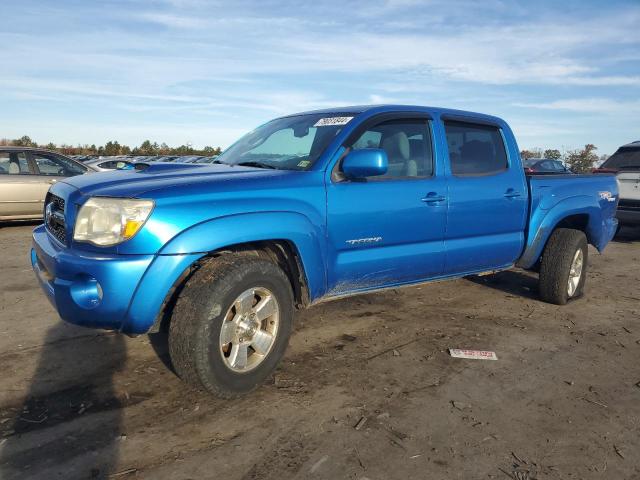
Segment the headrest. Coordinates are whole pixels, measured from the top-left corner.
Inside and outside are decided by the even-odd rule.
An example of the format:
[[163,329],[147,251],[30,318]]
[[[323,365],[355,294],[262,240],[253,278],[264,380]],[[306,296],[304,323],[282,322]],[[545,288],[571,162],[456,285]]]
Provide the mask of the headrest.
[[395,158],[399,158],[406,160],[410,158],[410,144],[407,135],[400,130],[384,139],[382,147],[387,153],[389,157]]

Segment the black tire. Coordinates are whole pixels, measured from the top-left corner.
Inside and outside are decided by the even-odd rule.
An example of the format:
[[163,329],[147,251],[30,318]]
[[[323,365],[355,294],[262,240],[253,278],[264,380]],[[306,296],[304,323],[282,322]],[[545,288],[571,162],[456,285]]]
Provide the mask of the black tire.
[[[189,279],[182,291],[174,309],[169,328],[169,353],[175,370],[180,378],[197,388],[203,388],[222,398],[232,398],[252,391],[264,382],[276,368],[286,349],[292,328],[294,301],[290,281],[284,272],[275,264],[262,258],[229,254],[208,261]],[[239,295],[247,290],[258,287],[267,288],[276,299],[279,310],[279,324],[273,345],[262,361],[252,370],[245,372],[236,372],[226,365],[220,351],[220,333],[225,316]]]
[[[539,285],[540,297],[546,302],[559,305],[565,305],[569,300],[582,296],[586,278],[588,259],[588,249],[587,238],[582,231],[564,228],[558,228],[552,234],[543,252],[540,264]],[[574,293],[569,296],[568,285],[570,272],[573,260],[578,250],[582,250],[583,259],[581,276]]]

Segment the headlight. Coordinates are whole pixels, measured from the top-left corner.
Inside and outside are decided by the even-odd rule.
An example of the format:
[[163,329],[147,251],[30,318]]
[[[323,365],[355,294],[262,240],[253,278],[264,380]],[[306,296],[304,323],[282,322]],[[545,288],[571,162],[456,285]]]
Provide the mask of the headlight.
[[149,216],[154,206],[153,200],[124,199],[95,197],[90,199],[81,207],[76,220],[74,231],[74,241],[88,242],[100,246],[108,246],[118,244],[133,237],[140,229]]

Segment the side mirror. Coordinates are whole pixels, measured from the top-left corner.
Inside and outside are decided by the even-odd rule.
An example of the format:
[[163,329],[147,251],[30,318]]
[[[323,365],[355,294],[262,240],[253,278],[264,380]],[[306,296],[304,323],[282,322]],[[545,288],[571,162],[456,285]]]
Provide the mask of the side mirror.
[[387,171],[388,167],[388,160],[386,152],[382,149],[360,149],[358,150],[353,150],[347,154],[342,163],[342,171],[348,178],[361,178],[384,175]]

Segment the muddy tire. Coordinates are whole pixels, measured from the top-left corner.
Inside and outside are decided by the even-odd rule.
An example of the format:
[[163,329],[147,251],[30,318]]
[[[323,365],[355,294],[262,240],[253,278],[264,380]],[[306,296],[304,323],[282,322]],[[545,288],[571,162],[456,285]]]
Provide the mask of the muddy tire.
[[198,388],[203,388],[220,397],[231,398],[250,392],[263,383],[275,369],[285,352],[292,328],[294,298],[289,279],[279,267],[266,259],[229,254],[208,261],[190,278],[182,291],[174,309],[169,328],[169,352],[174,369],[181,379]]
[[539,285],[540,297],[546,302],[559,305],[565,305],[569,300],[582,296],[586,277],[588,258],[588,246],[586,236],[582,231],[572,229],[560,228],[553,232],[544,250],[540,264]]

